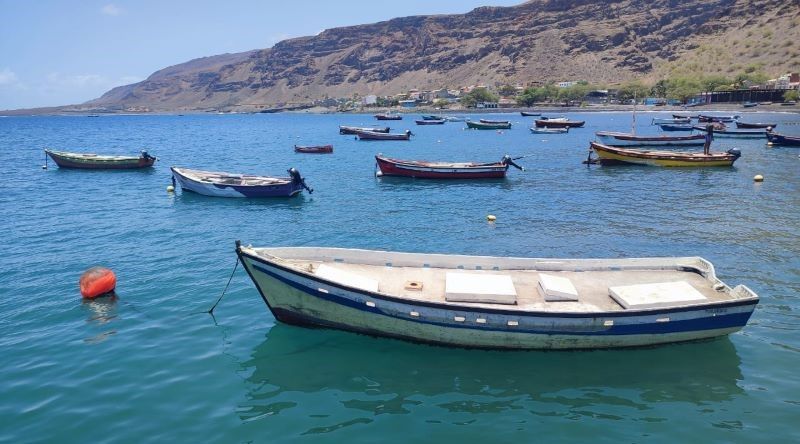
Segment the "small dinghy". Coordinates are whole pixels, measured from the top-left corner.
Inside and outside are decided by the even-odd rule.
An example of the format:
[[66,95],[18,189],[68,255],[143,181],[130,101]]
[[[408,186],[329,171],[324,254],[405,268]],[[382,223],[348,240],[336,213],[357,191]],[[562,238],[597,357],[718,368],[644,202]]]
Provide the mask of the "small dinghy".
[[396,134],[386,133],[381,133],[369,131],[361,131],[355,132],[359,140],[402,140],[406,141],[410,140],[410,137],[412,134],[410,130],[406,130],[405,133]]
[[184,191],[189,191],[204,195],[218,197],[246,197],[250,198],[271,197],[289,197],[298,194],[304,189],[312,194],[313,190],[307,186],[304,179],[296,169],[292,168],[288,169],[289,177],[270,177],[221,172],[215,172],[172,167],[173,185],[179,184]]
[[561,134],[569,132],[569,127],[559,128],[555,128],[541,127],[543,128],[535,127],[530,127],[530,131],[535,134]]
[[800,146],[800,137],[794,136],[788,136],[772,132],[767,132],[766,135],[768,141],[774,145],[789,146]]
[[45,153],[61,168],[88,169],[135,169],[152,167],[157,158],[151,155],[146,151],[142,151],[139,156],[100,155],[91,153],[77,153],[51,150],[45,149]]
[[294,145],[294,151],[298,153],[323,154],[321,153],[333,153],[333,145],[311,146],[302,146]]
[[378,120],[401,120],[403,119],[402,115],[397,114],[386,113],[382,114],[377,114],[373,116]]
[[510,122],[492,123],[480,122],[470,121],[466,121],[467,128],[471,129],[486,130],[511,129],[512,124]]
[[745,327],[760,298],[745,285],[730,287],[716,277],[713,264],[700,257],[633,258],[629,259],[547,259],[430,254],[310,247],[257,248],[236,242],[236,253],[266,305],[277,320],[289,324],[332,328],[379,336],[450,346],[495,349],[586,349],[645,346],[726,336]]
[[564,118],[549,118],[547,119],[541,119],[535,120],[535,126],[542,128],[542,127],[549,128],[576,128],[583,127],[586,121],[574,121]]
[[650,125],[656,125],[669,124],[673,125],[684,124],[690,124],[692,119],[688,118],[653,118]]
[[447,121],[444,119],[425,119],[421,120],[417,120],[414,122],[418,125],[441,125],[445,123]]
[[382,133],[389,133],[391,127],[363,127],[343,126],[339,126],[339,134],[345,134],[354,135],[361,131],[366,131]]
[[507,155],[498,162],[483,163],[465,162],[436,162],[412,160],[402,160],[385,157],[380,154],[375,156],[378,170],[376,176],[395,176],[432,179],[490,179],[505,178],[509,165],[524,171],[524,169],[515,163],[513,159]]
[[531,112],[521,111],[520,114],[524,117],[537,117],[541,116],[541,113],[539,112]]
[[662,131],[675,132],[679,132],[677,131],[684,132],[682,131],[690,132],[693,130],[693,126],[690,124],[659,124]]
[[774,123],[756,123],[744,122],[736,121],[737,128],[744,129],[765,129],[770,128],[774,129],[778,125]]
[[[767,132],[767,129],[736,129],[736,130],[724,128],[723,129],[713,128],[713,136],[723,138],[764,138]],[[702,133],[707,133],[708,129],[702,125],[695,125],[694,129]]]

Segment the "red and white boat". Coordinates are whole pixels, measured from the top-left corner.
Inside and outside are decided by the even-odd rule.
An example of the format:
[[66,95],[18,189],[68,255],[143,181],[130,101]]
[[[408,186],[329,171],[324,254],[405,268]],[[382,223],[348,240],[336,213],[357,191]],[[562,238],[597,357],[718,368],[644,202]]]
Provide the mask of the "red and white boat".
[[375,156],[378,170],[377,176],[395,176],[434,179],[491,179],[504,178],[510,165],[523,171],[524,169],[515,163],[513,159],[507,155],[498,162],[485,163],[463,162],[438,162],[392,159],[379,154]]

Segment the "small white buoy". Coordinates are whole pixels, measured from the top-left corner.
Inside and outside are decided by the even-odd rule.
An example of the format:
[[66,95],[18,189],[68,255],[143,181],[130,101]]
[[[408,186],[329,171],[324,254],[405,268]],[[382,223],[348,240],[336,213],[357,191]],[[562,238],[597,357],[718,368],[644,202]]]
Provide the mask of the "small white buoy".
[[755,175],[753,180],[756,182],[763,182],[764,178],[761,174],[756,174],[758,175]]
[[45,170],[47,169],[47,165],[42,165],[42,169]]
[[169,194],[170,193],[174,192],[174,186],[170,185],[168,186],[167,186],[166,190]]
[[773,146],[773,142],[767,142],[767,146]]
[[496,220],[496,216],[490,214],[486,216],[487,221],[492,222],[494,222]]

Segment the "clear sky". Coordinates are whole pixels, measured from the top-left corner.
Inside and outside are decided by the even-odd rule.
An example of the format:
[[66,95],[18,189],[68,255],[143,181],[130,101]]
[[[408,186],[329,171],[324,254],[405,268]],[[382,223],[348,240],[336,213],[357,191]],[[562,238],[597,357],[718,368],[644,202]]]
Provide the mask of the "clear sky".
[[156,70],[200,57],[269,47],[284,38],[318,34],[322,29],[375,22],[401,16],[466,12],[478,6],[508,6],[519,4],[523,0],[404,0],[396,1],[374,0],[239,0],[217,1],[195,0],[125,0],[105,1],[83,0],[0,0],[0,110],[81,103],[99,96],[110,88],[143,80]]

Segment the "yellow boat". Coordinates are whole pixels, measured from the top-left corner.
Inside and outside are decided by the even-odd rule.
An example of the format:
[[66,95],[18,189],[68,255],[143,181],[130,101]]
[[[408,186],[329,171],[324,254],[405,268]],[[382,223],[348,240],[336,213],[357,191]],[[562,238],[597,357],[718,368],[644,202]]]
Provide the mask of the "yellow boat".
[[742,155],[738,149],[731,149],[723,153],[711,153],[707,154],[692,152],[659,151],[613,147],[591,141],[591,148],[597,155],[601,164],[629,164],[671,167],[730,167]]

